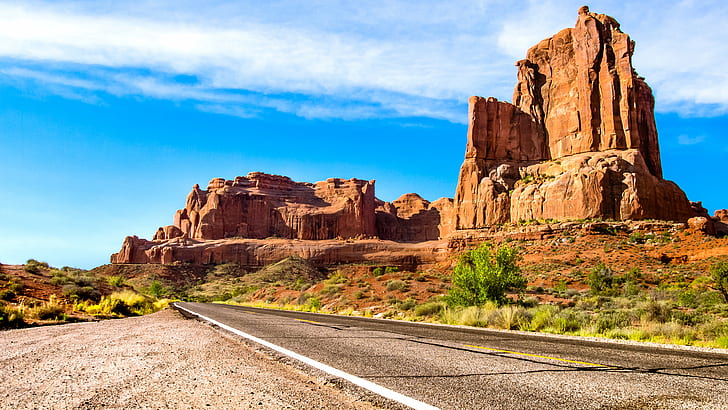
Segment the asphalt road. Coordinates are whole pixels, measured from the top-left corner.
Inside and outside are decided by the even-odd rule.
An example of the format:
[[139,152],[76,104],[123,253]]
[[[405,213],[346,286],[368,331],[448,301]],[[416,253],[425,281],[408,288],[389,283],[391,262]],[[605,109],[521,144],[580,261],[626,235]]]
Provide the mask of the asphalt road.
[[557,338],[496,331],[330,315],[283,311],[211,304],[179,303],[183,307],[249,334],[431,405],[445,409],[560,409],[571,408],[728,409],[728,354],[699,352]]

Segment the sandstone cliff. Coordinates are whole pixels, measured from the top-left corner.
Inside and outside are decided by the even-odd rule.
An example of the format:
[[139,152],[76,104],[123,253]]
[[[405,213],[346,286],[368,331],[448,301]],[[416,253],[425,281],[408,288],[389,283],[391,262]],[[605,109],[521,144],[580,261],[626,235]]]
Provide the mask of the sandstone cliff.
[[120,251],[111,257],[112,263],[170,263],[180,261],[195,263],[235,262],[253,266],[270,263],[291,255],[306,257],[325,264],[352,262],[381,262],[390,254],[389,260],[400,265],[416,260],[425,263],[436,263],[443,256],[437,250],[443,246],[408,245],[440,240],[453,230],[453,203],[446,197],[431,203],[416,194],[407,194],[390,203],[376,199],[374,192],[374,181],[332,178],[316,183],[296,182],[287,177],[254,172],[231,180],[216,178],[210,181],[205,191],[195,184],[187,198],[185,208],[176,211],[172,225],[159,228],[151,241],[132,236],[126,238]]
[[454,201],[456,229],[482,228],[494,224],[534,219],[570,219],[601,218],[618,220],[649,219],[684,221],[694,215],[687,197],[673,182],[663,180],[654,114],[654,101],[650,88],[632,67],[633,42],[612,17],[589,12],[588,7],[581,7],[575,28],[566,29],[532,47],[524,60],[517,62],[518,78],[512,104],[474,96],[470,99],[468,136],[465,160],[461,168]]
[[173,225],[160,228],[154,236],[154,240],[166,240],[181,237],[211,240],[237,237],[254,239],[275,238],[314,240],[378,237],[382,239],[409,242],[418,242],[438,239],[446,234],[451,224],[445,220],[451,216],[451,202],[444,198],[431,204],[416,194],[407,194],[392,203],[386,203],[374,198],[374,181],[332,178],[316,183],[296,182],[287,177],[254,172],[231,180],[220,178],[211,179],[205,191],[196,184],[187,197],[186,207],[176,212]]

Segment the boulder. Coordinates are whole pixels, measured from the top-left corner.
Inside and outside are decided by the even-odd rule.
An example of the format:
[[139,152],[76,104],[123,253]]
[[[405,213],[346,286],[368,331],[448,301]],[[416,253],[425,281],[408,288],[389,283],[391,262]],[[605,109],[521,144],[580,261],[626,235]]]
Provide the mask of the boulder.
[[688,228],[693,231],[698,232],[710,235],[716,235],[716,228],[715,223],[712,219],[700,216],[690,218],[687,222]]

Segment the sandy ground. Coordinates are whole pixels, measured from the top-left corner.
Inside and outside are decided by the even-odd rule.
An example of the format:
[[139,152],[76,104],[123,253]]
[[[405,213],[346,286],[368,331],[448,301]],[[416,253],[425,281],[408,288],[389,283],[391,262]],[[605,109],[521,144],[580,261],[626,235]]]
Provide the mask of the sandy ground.
[[90,323],[83,323],[5,331],[0,332],[0,408],[5,409],[32,408],[64,409],[69,408],[137,408],[152,409],[225,408],[366,409],[373,408],[371,403],[361,400],[317,378],[312,377],[198,321],[184,319],[177,311],[167,310],[147,316]]

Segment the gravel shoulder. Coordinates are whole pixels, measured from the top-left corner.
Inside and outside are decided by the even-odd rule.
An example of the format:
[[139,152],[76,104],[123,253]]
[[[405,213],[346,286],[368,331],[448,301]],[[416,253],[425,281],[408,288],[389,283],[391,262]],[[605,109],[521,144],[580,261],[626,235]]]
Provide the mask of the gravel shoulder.
[[0,408],[59,408],[262,408],[371,409],[372,404],[347,393],[321,379],[315,378],[199,321],[186,319],[176,311],[166,310],[151,315],[124,319],[5,331],[0,333]]

